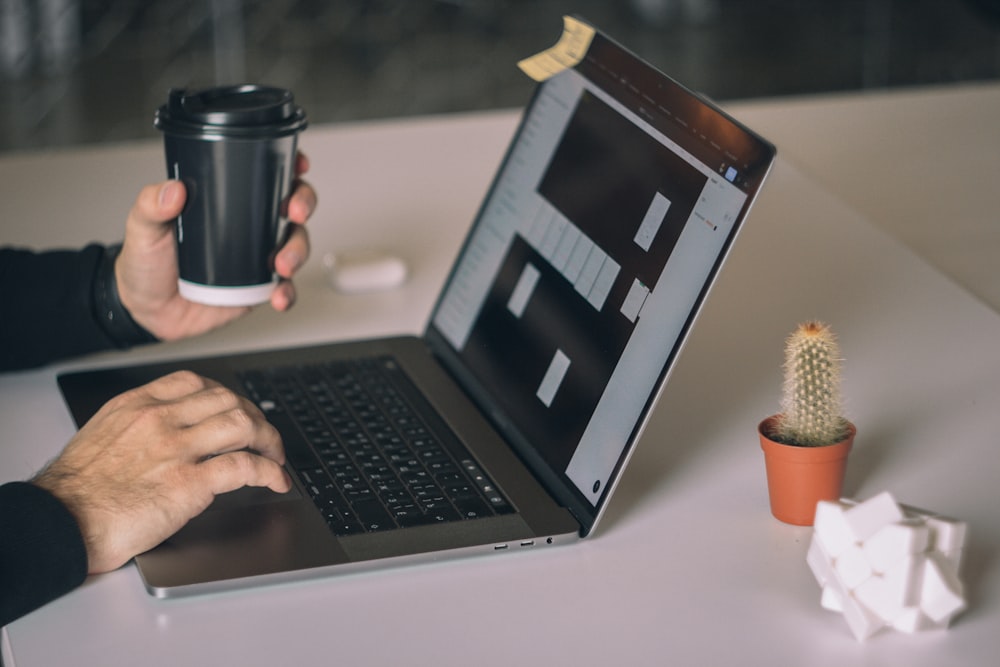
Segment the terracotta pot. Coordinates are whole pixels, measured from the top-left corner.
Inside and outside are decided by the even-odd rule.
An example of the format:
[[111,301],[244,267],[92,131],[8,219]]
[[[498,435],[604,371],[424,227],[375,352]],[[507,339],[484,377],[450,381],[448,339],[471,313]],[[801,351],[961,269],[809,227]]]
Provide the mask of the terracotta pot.
[[762,421],[758,426],[761,447],[764,453],[771,511],[776,518],[786,523],[805,526],[812,526],[817,503],[822,500],[837,500],[841,498],[848,454],[853,445],[856,429],[853,424],[849,424],[849,435],[842,441],[832,445],[816,447],[806,447],[777,443],[770,438],[777,414]]

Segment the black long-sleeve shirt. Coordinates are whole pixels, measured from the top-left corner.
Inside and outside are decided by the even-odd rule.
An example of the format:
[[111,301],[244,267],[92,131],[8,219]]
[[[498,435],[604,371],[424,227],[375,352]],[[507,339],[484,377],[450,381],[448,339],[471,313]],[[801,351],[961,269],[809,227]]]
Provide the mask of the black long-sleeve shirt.
[[[0,372],[36,367],[59,359],[153,340],[150,335],[133,323],[118,303],[113,280],[114,253],[97,244],[82,249],[38,253],[22,249],[0,248]],[[0,627],[81,585],[87,574],[87,553],[77,522],[68,509],[48,492],[28,482],[14,482],[0,485]]]
[[45,490],[26,482],[14,482],[0,485],[0,563],[0,627],[74,589],[86,579],[88,562],[84,542],[75,519],[63,504]]
[[79,251],[55,251],[36,253],[27,250],[0,248],[0,287],[2,294],[0,305],[0,372],[39,366],[58,359],[116,347],[94,315],[93,284],[106,250],[100,245],[91,245]]

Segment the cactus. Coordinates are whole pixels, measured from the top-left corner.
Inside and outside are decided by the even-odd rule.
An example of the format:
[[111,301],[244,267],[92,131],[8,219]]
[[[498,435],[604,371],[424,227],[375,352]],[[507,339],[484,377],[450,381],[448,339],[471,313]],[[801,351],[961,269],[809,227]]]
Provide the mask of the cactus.
[[846,437],[850,427],[843,414],[840,386],[841,359],[838,342],[828,325],[813,321],[799,325],[786,341],[784,372],[784,394],[782,402],[782,413],[777,421],[775,439],[787,444],[813,447],[835,444]]

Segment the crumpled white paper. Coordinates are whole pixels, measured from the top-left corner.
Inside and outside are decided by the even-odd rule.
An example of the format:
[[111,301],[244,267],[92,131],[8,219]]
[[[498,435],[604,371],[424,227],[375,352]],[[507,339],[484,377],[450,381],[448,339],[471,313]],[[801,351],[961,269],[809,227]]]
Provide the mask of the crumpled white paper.
[[884,492],[860,503],[844,499],[838,502],[822,501],[818,504],[807,561],[822,590],[821,606],[842,613],[856,638],[861,642],[886,627],[909,633],[945,627],[967,606],[959,573],[967,528],[965,523],[924,511],[899,505],[890,493]]

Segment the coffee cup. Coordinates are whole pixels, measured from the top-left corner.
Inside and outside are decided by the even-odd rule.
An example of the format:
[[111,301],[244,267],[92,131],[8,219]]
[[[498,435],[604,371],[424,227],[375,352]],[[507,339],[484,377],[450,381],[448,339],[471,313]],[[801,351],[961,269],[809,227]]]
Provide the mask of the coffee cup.
[[180,294],[189,300],[212,305],[247,306],[268,301],[277,281],[272,262],[286,221],[288,201],[295,177],[297,135],[307,126],[306,113],[295,104],[292,93],[284,89],[255,85],[238,85],[191,91],[180,89],[170,90],[167,103],[157,110],[153,124],[163,132],[168,177],[182,181],[187,191],[186,203],[175,224]]

